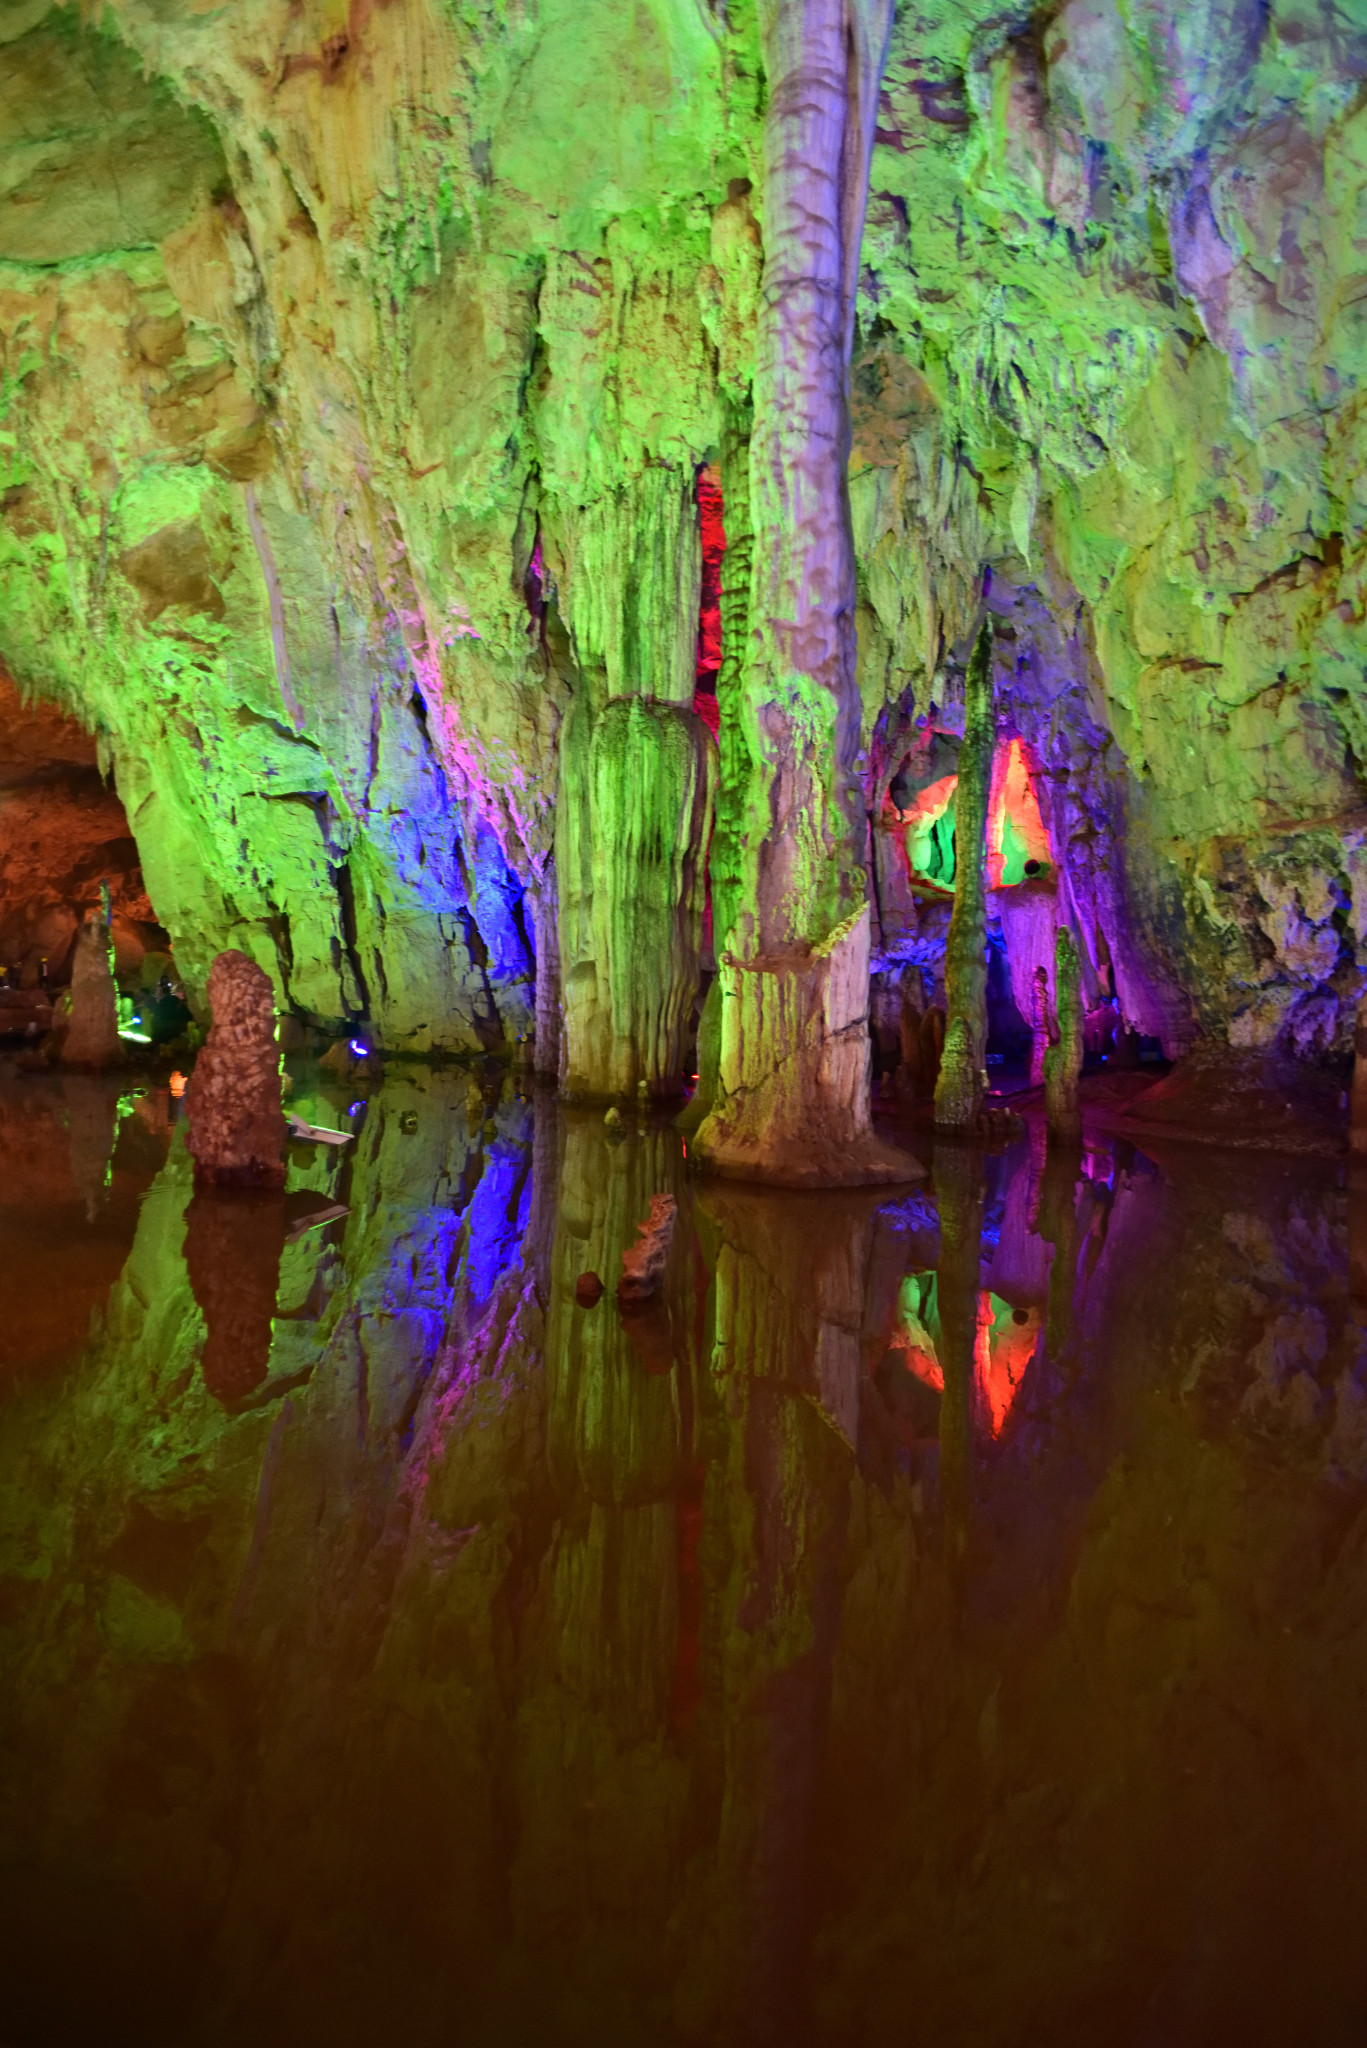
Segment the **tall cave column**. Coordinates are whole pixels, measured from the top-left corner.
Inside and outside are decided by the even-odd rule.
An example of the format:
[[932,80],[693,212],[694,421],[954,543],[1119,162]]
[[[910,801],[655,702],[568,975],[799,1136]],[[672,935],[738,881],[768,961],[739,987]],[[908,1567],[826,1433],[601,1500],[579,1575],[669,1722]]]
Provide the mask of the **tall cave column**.
[[990,624],[983,623],[970,660],[966,684],[965,734],[960,752],[955,805],[955,895],[945,954],[946,1019],[945,1040],[935,1095],[935,1121],[938,1127],[967,1134],[976,1129],[984,1095],[987,1021],[985,841],[995,732]]
[[910,1165],[873,1140],[869,1114],[868,964],[870,942],[859,782],[860,706],[855,673],[855,567],[847,490],[849,363],[873,121],[892,11],[891,0],[761,0],[760,25],[767,89],[762,280],[750,455],[750,500],[753,564],[748,642],[735,705],[744,738],[727,764],[744,785],[727,789],[722,810],[737,818],[739,886],[730,930],[719,931],[720,1057],[715,1105],[698,1132],[696,1152],[714,1172],[797,1184],[835,1184],[905,1177]]

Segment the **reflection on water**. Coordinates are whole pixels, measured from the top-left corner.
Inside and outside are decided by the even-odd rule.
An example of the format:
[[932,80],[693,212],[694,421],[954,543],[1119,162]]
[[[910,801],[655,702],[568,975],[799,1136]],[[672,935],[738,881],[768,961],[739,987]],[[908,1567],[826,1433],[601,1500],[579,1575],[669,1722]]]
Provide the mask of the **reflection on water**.
[[[15,1372],[0,1403],[0,1919],[15,1959],[0,1975],[0,2042],[445,2043],[1191,2043],[1361,2040],[1367,2004],[1359,1925],[1367,1892],[1367,1357],[1360,1283],[1363,1196],[1324,1169],[1029,1138],[999,1158],[942,1149],[931,1186],[900,1194],[795,1195],[692,1182],[674,1134],[644,1123],[614,1143],[599,1117],[413,1068],[356,1105],[352,1146],[295,1149],[284,1197],[196,1196],[168,1096],[65,1095],[69,1082],[0,1084],[4,1228],[32,1246],[8,1340],[61,1370]],[[681,1211],[659,1296],[624,1312],[614,1286],[651,1196],[666,1191]],[[336,1125],[351,1107],[300,1088],[304,1118]]]

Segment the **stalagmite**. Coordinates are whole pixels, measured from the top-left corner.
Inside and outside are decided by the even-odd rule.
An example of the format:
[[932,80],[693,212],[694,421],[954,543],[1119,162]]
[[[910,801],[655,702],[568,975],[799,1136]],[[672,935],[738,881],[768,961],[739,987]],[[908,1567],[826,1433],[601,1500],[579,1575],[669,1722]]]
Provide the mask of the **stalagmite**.
[[1047,1118],[1051,1132],[1073,1135],[1081,1131],[1081,1116],[1078,1101],[1078,1084],[1084,1058],[1084,1015],[1079,954],[1071,929],[1060,925],[1056,937],[1055,962],[1055,1007],[1058,1036],[1043,1059]]
[[983,622],[966,673],[965,733],[960,751],[955,806],[956,865],[954,903],[945,952],[946,1020],[944,1047],[935,1094],[935,1122],[941,1128],[966,1134],[976,1130],[984,1097],[987,1030],[986,899],[984,851],[995,732],[991,624]]
[[269,976],[242,952],[233,949],[219,954],[210,971],[207,990],[214,1019],[185,1096],[190,1129],[187,1146],[195,1159],[196,1182],[232,1186],[283,1187],[286,1127],[281,1105],[279,1055],[274,1036],[274,993]]
[[1047,970],[1041,965],[1035,969],[1031,984],[1031,1026],[1032,1036],[1030,1070],[1030,1085],[1037,1087],[1043,1084],[1045,1076],[1045,1061],[1049,1046],[1049,991]]
[[61,1048],[62,1065],[97,1071],[118,1063],[123,1056],[118,1031],[116,987],[112,973],[108,925],[94,913],[78,932],[72,971],[70,1020]]
[[743,743],[728,751],[722,813],[736,822],[738,888],[729,928],[719,927],[720,1041],[716,1102],[697,1134],[696,1155],[713,1172],[794,1184],[836,1184],[904,1178],[916,1169],[873,1139],[869,1111],[868,973],[870,937],[857,766],[861,709],[855,674],[855,572],[846,478],[849,449],[848,385],[855,293],[874,116],[891,15],[889,0],[765,0],[759,24],[768,90],[764,135],[764,260],[750,450],[750,504],[753,559],[748,647],[735,698]]

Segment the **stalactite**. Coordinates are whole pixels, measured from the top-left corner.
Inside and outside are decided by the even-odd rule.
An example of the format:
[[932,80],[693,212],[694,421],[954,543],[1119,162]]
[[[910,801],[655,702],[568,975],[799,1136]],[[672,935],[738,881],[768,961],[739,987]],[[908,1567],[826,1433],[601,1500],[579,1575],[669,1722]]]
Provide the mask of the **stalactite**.
[[995,734],[991,627],[983,623],[967,671],[964,739],[960,750],[955,806],[956,861],[954,902],[945,953],[946,1019],[944,1047],[935,1097],[935,1122],[943,1128],[969,1134],[978,1124],[985,1087],[987,1012],[985,837]]
[[1055,1009],[1058,1040],[1050,1046],[1044,1060],[1047,1119],[1052,1132],[1074,1135],[1082,1129],[1077,1089],[1084,1056],[1084,1008],[1081,985],[1081,964],[1074,936],[1067,926],[1057,928],[1055,958]]
[[682,1093],[684,1038],[698,983],[705,864],[715,782],[715,744],[699,716],[682,706],[619,697],[594,716],[586,705],[575,706],[562,734],[556,851],[563,1028],[559,1071],[569,1097],[635,1096],[642,1084],[657,1098]]

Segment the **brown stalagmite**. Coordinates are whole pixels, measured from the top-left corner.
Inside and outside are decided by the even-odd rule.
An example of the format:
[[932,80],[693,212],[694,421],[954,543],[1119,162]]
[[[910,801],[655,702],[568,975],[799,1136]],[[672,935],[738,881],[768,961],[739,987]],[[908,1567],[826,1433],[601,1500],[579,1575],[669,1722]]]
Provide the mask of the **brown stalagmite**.
[[1084,1022],[1080,959],[1071,929],[1061,925],[1057,930],[1055,953],[1055,1008],[1058,1037],[1045,1055],[1044,1066],[1047,1120],[1051,1131],[1074,1136],[1081,1131],[1081,1115],[1078,1100],[1078,1083],[1084,1058]]
[[117,993],[111,966],[108,925],[94,913],[77,936],[72,972],[70,1021],[61,1048],[62,1065],[93,1071],[117,1064],[123,1057],[117,1018]]
[[282,1187],[285,1180],[284,1154],[286,1127],[281,1105],[279,1054],[274,1035],[274,990],[267,974],[239,950],[219,953],[208,976],[208,995],[214,1019],[204,1049],[200,1054],[185,1098],[189,1127],[188,1147],[194,1158],[196,1182],[233,1186]]
[[968,1134],[977,1128],[984,1093],[987,1030],[986,909],[985,844],[995,731],[991,625],[984,621],[969,663],[966,686],[964,739],[960,750],[955,806],[955,895],[945,954],[946,1021],[944,1045],[935,1095],[935,1123],[941,1128]]

